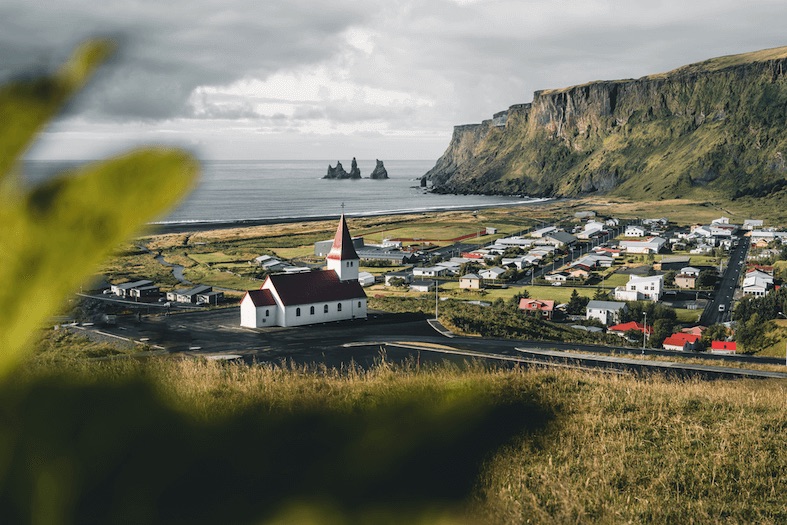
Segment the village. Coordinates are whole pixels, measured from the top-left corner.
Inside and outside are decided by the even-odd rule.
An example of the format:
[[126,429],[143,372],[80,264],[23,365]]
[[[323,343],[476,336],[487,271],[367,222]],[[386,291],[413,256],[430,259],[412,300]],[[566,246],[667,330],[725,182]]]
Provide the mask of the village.
[[270,254],[258,255],[245,264],[260,278],[260,287],[246,291],[196,283],[163,292],[151,279],[141,278],[109,285],[101,294],[105,297],[147,306],[147,312],[166,314],[205,308],[241,306],[237,325],[254,331],[270,327],[290,327],[366,318],[378,298],[417,298],[434,301],[437,318],[440,302],[454,300],[487,307],[497,300],[516,301],[522,316],[532,316],[591,334],[617,334],[622,345],[672,350],[720,353],[752,352],[736,335],[734,314],[737,303],[747,298],[762,298],[780,290],[787,264],[787,231],[752,219],[736,225],[723,216],[704,224],[678,225],[666,218],[624,219],[597,216],[595,212],[583,211],[561,220],[536,223],[511,235],[494,225],[443,243],[401,238],[365,239],[363,235],[353,236],[343,214],[333,239],[314,241],[308,255],[290,259]]

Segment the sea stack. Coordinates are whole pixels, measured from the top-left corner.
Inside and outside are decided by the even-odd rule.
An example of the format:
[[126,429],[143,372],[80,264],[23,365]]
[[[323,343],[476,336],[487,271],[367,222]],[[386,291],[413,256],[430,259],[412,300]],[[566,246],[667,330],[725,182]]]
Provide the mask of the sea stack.
[[362,178],[361,175],[360,169],[358,167],[357,162],[355,157],[354,156],[351,162],[351,169],[349,174],[349,178],[352,179],[358,179]]
[[327,179],[344,179],[349,178],[349,174],[345,171],[340,161],[337,161],[337,164],[335,168],[330,166],[330,163],[328,167],[327,174],[322,178]]
[[387,171],[384,166],[383,161],[376,159],[376,165],[374,169],[370,175],[370,179],[378,179],[380,180],[389,178]]

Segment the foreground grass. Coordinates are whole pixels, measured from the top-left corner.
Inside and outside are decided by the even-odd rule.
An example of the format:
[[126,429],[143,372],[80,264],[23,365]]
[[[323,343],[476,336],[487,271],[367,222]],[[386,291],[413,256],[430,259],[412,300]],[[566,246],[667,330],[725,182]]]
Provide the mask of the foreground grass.
[[[475,523],[783,523],[787,518],[787,448],[785,444],[787,383],[776,381],[707,382],[588,374],[583,372],[485,368],[481,365],[418,367],[413,364],[393,365],[383,362],[370,370],[231,365],[194,360],[90,361],[79,358],[59,362],[58,371],[84,378],[104,377],[123,382],[142,375],[152,386],[163,403],[192,420],[230,425],[236,419],[311,410],[333,416],[369,412],[385,418],[399,418],[404,414],[384,410],[397,400],[409,399],[432,407],[427,418],[447,424],[446,414],[468,395],[494,399],[497,406],[528,399],[540,408],[531,414],[551,414],[547,421],[502,440],[504,445],[485,455],[484,465],[469,498],[458,506],[432,514],[419,514],[420,519],[395,510],[392,522],[433,521]],[[396,419],[383,426],[389,434],[377,436],[379,446],[355,450],[357,466],[345,465],[351,471],[374,458],[383,465],[394,444],[410,435]],[[308,523],[371,521],[344,508],[324,515],[307,506]],[[53,360],[31,362],[21,376],[26,382],[53,371]],[[506,425],[499,421],[484,428],[484,434],[506,436]],[[322,436],[321,419],[308,432]],[[439,438],[444,440],[462,428],[461,423]],[[286,508],[275,519],[294,517]],[[258,451],[258,455],[276,454],[276,449]]]

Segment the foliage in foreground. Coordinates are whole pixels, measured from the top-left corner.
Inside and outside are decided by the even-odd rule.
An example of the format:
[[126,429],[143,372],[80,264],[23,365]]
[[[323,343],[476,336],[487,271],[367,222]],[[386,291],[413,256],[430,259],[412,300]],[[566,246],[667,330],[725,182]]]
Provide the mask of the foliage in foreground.
[[[96,361],[77,359],[58,362],[57,370],[69,369],[65,379],[53,379],[50,359],[27,366],[13,386],[3,388],[3,418],[24,409],[44,415],[36,428],[20,426],[18,416],[0,431],[3,443],[15,443],[11,476],[3,478],[2,518],[18,517],[12,496],[36,490],[34,480],[68,475],[70,485],[44,510],[61,512],[65,523],[108,522],[121,511],[146,522],[189,523],[233,522],[366,523],[386,522],[551,523],[782,523],[787,517],[787,450],[784,446],[786,384],[767,381],[707,382],[592,374],[582,372],[443,366],[392,365],[384,362],[369,370],[233,365],[192,360]],[[120,384],[107,394],[101,385]],[[30,430],[37,439],[23,439]],[[92,497],[106,502],[95,507]]]

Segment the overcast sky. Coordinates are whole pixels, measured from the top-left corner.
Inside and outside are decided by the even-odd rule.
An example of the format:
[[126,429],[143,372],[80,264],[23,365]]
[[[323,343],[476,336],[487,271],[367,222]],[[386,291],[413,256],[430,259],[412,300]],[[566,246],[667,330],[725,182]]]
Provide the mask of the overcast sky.
[[532,100],[532,91],[606,79],[635,78],[708,58],[786,45],[787,2],[783,0],[552,0],[495,1],[475,0],[252,0],[84,1],[3,0],[0,4],[0,81],[33,71],[47,71],[63,60],[75,43],[92,36],[112,36],[120,42],[120,51],[56,123],[50,127],[29,156],[37,158],[96,158],[139,144],[178,144],[206,159],[436,159],[448,147],[453,125],[478,122],[511,105]]

